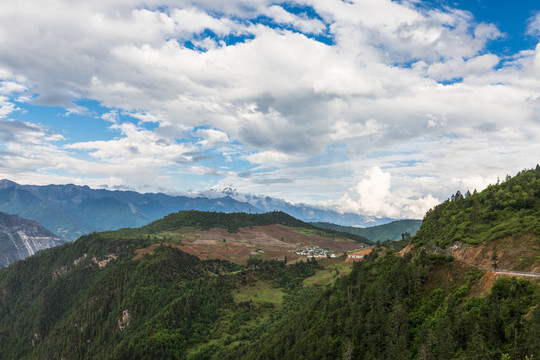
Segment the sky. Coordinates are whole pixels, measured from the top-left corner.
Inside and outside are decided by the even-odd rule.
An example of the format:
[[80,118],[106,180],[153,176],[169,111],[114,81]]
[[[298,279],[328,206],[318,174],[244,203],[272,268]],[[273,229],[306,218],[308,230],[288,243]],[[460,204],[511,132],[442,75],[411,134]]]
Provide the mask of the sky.
[[422,218],[425,211],[457,192],[478,190],[540,162],[540,5],[533,1],[481,0],[401,0],[306,0],[281,2],[265,0],[127,0],[26,0],[0,2],[0,177],[24,184],[75,184],[101,188],[184,194],[232,186],[242,193],[261,194],[346,212],[395,218]]

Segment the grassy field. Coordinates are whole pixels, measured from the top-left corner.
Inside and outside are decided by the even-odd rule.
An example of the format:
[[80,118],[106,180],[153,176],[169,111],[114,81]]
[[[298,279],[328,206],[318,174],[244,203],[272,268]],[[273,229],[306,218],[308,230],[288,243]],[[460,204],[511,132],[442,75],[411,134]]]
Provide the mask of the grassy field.
[[274,304],[275,305],[281,305],[283,298],[284,292],[280,289],[273,288],[270,284],[265,282],[259,281],[252,286],[245,286],[233,291],[233,298],[236,303],[253,301],[251,302],[263,303],[265,302]]
[[303,285],[308,286],[317,284],[318,285],[323,285],[332,284],[336,278],[341,276],[348,275],[352,269],[352,265],[344,261],[334,260],[321,260],[320,262],[325,268],[321,270],[317,270],[314,275],[303,280]]

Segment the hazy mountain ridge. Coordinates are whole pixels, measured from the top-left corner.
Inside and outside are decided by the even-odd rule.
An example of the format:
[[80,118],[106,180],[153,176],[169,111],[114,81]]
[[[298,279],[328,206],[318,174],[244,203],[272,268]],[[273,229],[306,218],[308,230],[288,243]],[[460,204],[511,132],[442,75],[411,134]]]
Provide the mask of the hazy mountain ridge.
[[44,186],[22,185],[3,179],[0,183],[0,210],[16,214],[39,222],[66,240],[72,241],[84,234],[99,231],[130,227],[137,227],[145,225],[164,216],[177,211],[194,209],[210,211],[239,212],[252,212],[257,213],[261,211],[249,204],[239,202],[227,197],[220,199],[194,198],[183,196],[173,196],[150,193],[142,194],[132,191],[113,191],[101,189],[92,189],[87,186],[65,185],[48,185]]
[[312,224],[316,226],[325,229],[331,229],[358,235],[365,237],[372,242],[380,241],[381,242],[388,240],[393,241],[402,239],[402,234],[407,233],[412,236],[417,232],[421,225],[422,221],[418,220],[404,219],[406,220],[397,220],[386,224],[363,228],[347,226],[342,226],[329,223],[325,223],[317,222]]
[[23,219],[15,215],[11,215],[0,212],[0,268],[7,266],[16,261],[21,260],[38,252],[38,251],[58,246],[65,243],[60,238],[34,221]]
[[84,234],[101,231],[130,227],[140,227],[174,212],[189,210],[228,212],[263,213],[271,211],[283,211],[303,221],[324,221],[342,224],[364,225],[390,221],[390,219],[381,219],[353,214],[341,214],[337,212],[304,205],[293,205],[283,200],[266,197],[239,194],[233,189],[227,189],[225,193],[214,191],[203,192],[198,196],[173,196],[161,193],[140,193],[132,191],[93,189],[87,186],[67,185],[21,185],[8,180],[0,180],[0,210],[37,221],[65,240],[72,241]]
[[238,201],[246,202],[260,209],[264,212],[279,211],[285,212],[292,216],[307,222],[327,222],[344,226],[358,226],[369,227],[387,223],[394,219],[388,218],[381,218],[352,213],[342,213],[332,210],[308,204],[299,203],[294,204],[279,198],[273,198],[269,196],[240,193],[230,185],[226,187],[215,187],[207,191],[201,192],[201,196],[207,196],[213,198],[217,198],[225,196],[229,196]]

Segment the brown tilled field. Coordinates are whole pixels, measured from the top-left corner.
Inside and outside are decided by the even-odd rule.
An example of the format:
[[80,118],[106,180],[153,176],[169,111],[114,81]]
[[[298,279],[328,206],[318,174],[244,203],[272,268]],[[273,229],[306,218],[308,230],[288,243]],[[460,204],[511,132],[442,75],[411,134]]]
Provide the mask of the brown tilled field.
[[[293,253],[294,250],[308,246],[317,246],[321,248],[328,248],[336,252],[342,252],[360,249],[365,246],[349,239],[324,237],[323,236],[303,233],[294,229],[278,225],[271,225],[267,226],[257,226],[249,228],[240,228],[237,233],[230,233],[223,229],[211,229],[206,231],[190,230],[178,230],[177,236],[173,236],[170,242],[163,245],[177,247],[183,251],[196,256],[204,260],[209,259],[221,259],[239,263],[247,263],[250,256],[257,255],[264,259],[278,259],[282,260],[286,257],[288,261],[294,261],[305,257]],[[153,244],[147,248],[136,250],[136,255],[133,259],[138,260],[145,254],[152,254],[154,250],[160,244]]]

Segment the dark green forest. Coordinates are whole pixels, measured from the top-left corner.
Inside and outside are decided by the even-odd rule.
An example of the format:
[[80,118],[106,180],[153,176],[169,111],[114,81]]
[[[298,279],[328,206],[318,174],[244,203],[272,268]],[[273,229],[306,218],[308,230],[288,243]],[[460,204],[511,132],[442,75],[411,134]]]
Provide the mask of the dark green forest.
[[[482,274],[475,270],[461,274],[454,287],[444,290],[429,282],[430,274],[436,269],[451,270],[455,265],[450,257],[433,255],[429,256],[424,253],[419,257],[398,258],[392,255],[382,258],[370,257],[366,262],[356,263],[350,276],[342,278],[332,287],[315,292],[305,289],[298,300],[302,305],[291,311],[282,314],[278,320],[266,326],[256,341],[243,344],[230,353],[226,348],[216,348],[213,358],[282,359],[452,359],[457,358],[500,359],[503,354],[509,354],[516,359],[528,356],[540,357],[540,312],[536,306],[538,302],[536,286],[526,280],[502,278],[495,283],[489,295],[482,297],[468,297],[469,290]],[[523,321],[524,314],[529,314],[531,320]]]
[[[97,267],[89,256],[74,266],[73,256],[82,256],[96,248],[120,252],[123,245],[91,235],[76,242],[17,263],[0,272],[1,305],[0,330],[0,353],[3,359],[45,359],[62,358],[85,359],[435,359],[467,358],[500,359],[503,353],[519,359],[532,355],[540,357],[540,316],[537,284],[517,278],[500,278],[487,296],[470,296],[471,290],[483,275],[482,271],[474,268],[462,269],[451,257],[422,253],[417,256],[370,256],[365,262],[355,263],[350,275],[338,278],[333,286],[303,286],[302,281],[322,266],[315,261],[301,262],[290,266],[278,261],[251,260],[246,266],[219,261],[202,261],[175,248],[164,246],[139,261],[133,261],[127,243],[126,254],[102,268]],[[267,282],[271,287],[284,293],[283,302],[278,305],[263,301],[235,302],[233,295],[241,288],[252,286],[261,281]],[[452,284],[439,283],[436,276],[441,273],[453,274]]]

